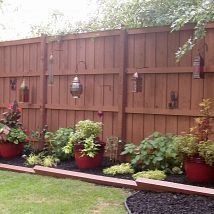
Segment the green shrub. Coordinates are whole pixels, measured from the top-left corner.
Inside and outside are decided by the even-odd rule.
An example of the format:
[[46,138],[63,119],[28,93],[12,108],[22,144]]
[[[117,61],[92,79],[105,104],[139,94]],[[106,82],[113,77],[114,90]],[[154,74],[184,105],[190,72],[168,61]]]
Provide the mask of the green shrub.
[[177,149],[179,156],[183,159],[185,157],[190,157],[195,156],[198,152],[198,138],[191,134],[187,134],[183,136],[179,136],[175,138],[175,140],[177,143]]
[[102,130],[102,123],[89,120],[82,120],[84,121],[79,121],[75,126],[75,130],[71,131],[67,145],[63,147],[63,151],[67,154],[73,154],[74,150],[74,146],[77,144],[83,145],[84,149],[82,151],[82,156],[86,156],[93,157],[96,155],[99,150],[99,148],[101,145],[101,143],[98,136],[101,134]]
[[123,155],[127,154],[131,156],[131,163],[133,167],[134,168],[140,171],[141,170],[153,170],[157,169],[159,170],[163,170],[168,173],[172,173],[172,168],[176,166],[179,167],[181,166],[181,163],[178,157],[177,148],[177,143],[175,140],[175,136],[169,134],[167,135],[163,135],[157,132],[155,132],[150,136],[142,141],[139,145],[130,144],[126,144],[125,147],[124,151],[122,153]]
[[134,169],[130,166],[132,165],[128,163],[123,163],[119,165],[115,165],[105,169],[103,171],[104,174],[112,175],[121,174],[132,174],[134,173]]
[[185,134],[184,136],[180,136],[176,138],[177,144],[177,149],[180,157],[183,161],[186,158],[191,158],[198,157],[205,161],[205,162],[211,166],[214,164],[214,141],[210,141],[209,138],[209,134],[213,134],[211,120],[212,122],[211,108],[212,110],[212,100],[210,99],[203,99],[203,100],[199,105],[200,107],[200,111],[202,115],[201,117],[195,118],[195,126],[190,128],[189,133]]
[[141,178],[151,179],[160,180],[164,180],[166,177],[166,175],[164,171],[158,170],[148,170],[150,171],[145,171],[139,172],[133,175],[134,180]]
[[79,132],[81,134],[81,138],[85,139],[90,137],[92,136],[96,137],[100,135],[98,134],[101,134],[102,130],[102,124],[101,122],[97,122],[89,120],[82,120],[84,121],[80,121],[76,124],[75,129],[76,127],[76,132]]
[[66,154],[63,149],[68,143],[71,132],[72,134],[73,129],[71,128],[61,128],[54,132],[46,132],[45,135],[46,145],[46,149],[47,149],[49,154],[53,155],[59,159],[62,160],[68,159],[69,157],[73,155],[74,154]]
[[200,144],[198,144],[198,148],[199,154],[205,161],[205,162],[211,166],[214,164],[214,142],[212,141],[208,141]]

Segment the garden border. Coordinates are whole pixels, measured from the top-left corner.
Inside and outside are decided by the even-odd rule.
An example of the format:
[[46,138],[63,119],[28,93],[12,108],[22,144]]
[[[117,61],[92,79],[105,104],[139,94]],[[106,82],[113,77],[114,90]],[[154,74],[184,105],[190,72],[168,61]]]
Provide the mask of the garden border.
[[151,179],[139,179],[135,181],[115,178],[97,175],[88,174],[88,173],[70,171],[66,170],[51,168],[40,166],[36,166],[32,168],[17,166],[6,164],[0,164],[0,170],[4,170],[16,172],[21,173],[27,173],[60,178],[65,178],[76,179],[92,183],[123,188],[138,190],[147,190],[159,192],[161,191],[166,192],[182,193],[185,194],[200,195],[214,197],[214,189],[189,185],[179,184],[171,182],[153,180]]

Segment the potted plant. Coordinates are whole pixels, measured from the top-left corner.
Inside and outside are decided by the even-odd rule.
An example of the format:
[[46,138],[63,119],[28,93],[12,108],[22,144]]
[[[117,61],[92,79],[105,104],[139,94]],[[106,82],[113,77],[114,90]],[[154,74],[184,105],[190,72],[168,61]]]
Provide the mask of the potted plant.
[[16,101],[9,108],[8,112],[3,113],[3,119],[0,120],[0,156],[4,158],[12,158],[21,155],[24,147],[24,143],[27,141],[27,136],[24,130],[23,129],[22,124],[20,121],[21,116],[21,112]]
[[196,126],[191,128],[189,133],[182,136],[177,136],[177,146],[178,152],[184,163],[184,167],[188,180],[194,182],[208,182],[214,181],[214,142],[208,139],[209,135],[212,134],[211,119],[210,111],[212,103],[210,99],[203,99],[203,101],[199,104],[201,108],[200,112],[201,112],[202,116],[195,119]]
[[89,120],[83,120],[85,121],[80,121],[75,125],[75,129],[71,132],[70,137],[68,144],[64,147],[64,151],[67,153],[71,153],[74,155],[75,161],[78,167],[78,168],[83,169],[95,168],[101,166],[104,154],[105,147],[105,143],[101,141],[100,140],[98,136],[101,134],[102,130],[102,123]]

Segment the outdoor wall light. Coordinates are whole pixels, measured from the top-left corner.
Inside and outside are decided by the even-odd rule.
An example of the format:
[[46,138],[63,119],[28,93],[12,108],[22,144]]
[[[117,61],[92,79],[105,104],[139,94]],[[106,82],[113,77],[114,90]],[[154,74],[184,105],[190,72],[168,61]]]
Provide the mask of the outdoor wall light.
[[203,79],[204,77],[204,59],[201,57],[200,53],[194,58],[193,63],[193,78],[196,79]]
[[132,79],[132,92],[136,93],[141,92],[142,92],[142,79],[138,74],[136,71],[133,75],[131,81]]
[[29,89],[27,85],[26,84],[25,79],[23,79],[23,81],[20,87],[19,92],[19,102],[29,102]]
[[178,96],[176,92],[175,91],[171,91],[170,94],[170,103],[169,101],[168,106],[171,110],[172,109],[178,108]]
[[70,86],[70,92],[72,95],[72,97],[76,99],[79,98],[83,91],[83,87],[81,83],[80,82],[79,77],[77,75],[78,71],[78,67],[80,63],[84,63],[85,69],[87,69],[86,64],[86,62],[84,61],[79,61],[76,65],[76,69],[75,71],[76,75],[73,80]]
[[16,90],[17,80],[18,79],[10,79],[10,89],[14,91]]

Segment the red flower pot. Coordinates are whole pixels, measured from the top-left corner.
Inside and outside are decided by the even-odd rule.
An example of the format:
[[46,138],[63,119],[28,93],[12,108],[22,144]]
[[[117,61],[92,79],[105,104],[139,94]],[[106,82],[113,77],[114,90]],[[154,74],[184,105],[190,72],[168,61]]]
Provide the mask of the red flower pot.
[[194,158],[189,158],[184,161],[184,166],[186,174],[188,180],[192,182],[200,182],[198,183],[207,182],[214,182],[214,166],[211,166],[205,163],[201,158],[196,157]]
[[102,164],[105,148],[105,143],[103,142],[99,142],[100,146],[100,148],[96,155],[93,158],[85,155],[83,157],[82,154],[82,149],[84,148],[82,144],[76,144],[74,147],[75,162],[78,168],[81,169],[90,169],[100,167]]
[[4,142],[6,143],[0,143],[0,155],[1,157],[9,159],[12,158],[16,157],[21,155],[24,147],[24,144],[22,143],[16,144],[8,142]]

